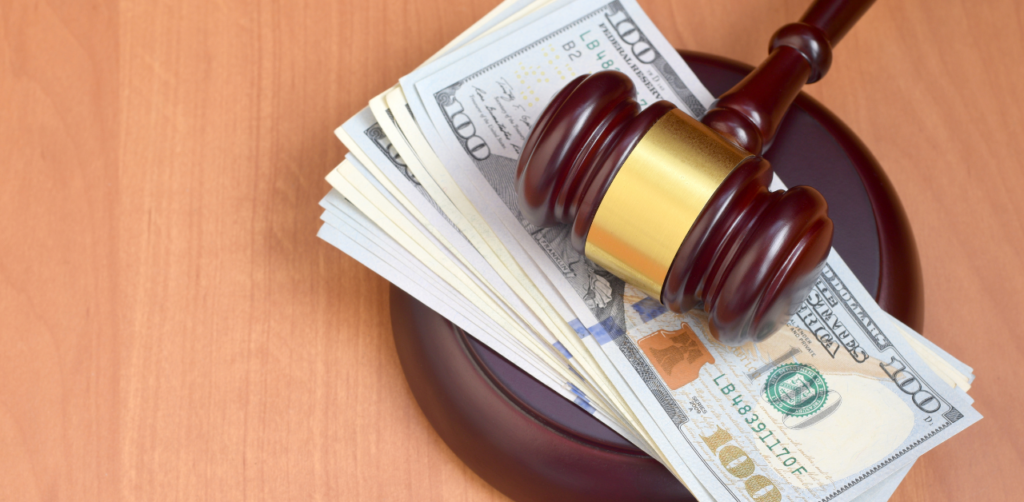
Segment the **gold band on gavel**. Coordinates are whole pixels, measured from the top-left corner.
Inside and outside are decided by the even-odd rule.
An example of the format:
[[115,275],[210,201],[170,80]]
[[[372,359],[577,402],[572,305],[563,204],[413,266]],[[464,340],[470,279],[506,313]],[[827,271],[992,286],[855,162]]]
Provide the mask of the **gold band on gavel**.
[[732,169],[751,155],[721,137],[678,109],[673,109],[657,121],[631,152],[612,181],[597,211],[586,240],[585,253],[587,257],[605,269],[660,301],[662,288],[668,271],[683,240],[704,206]]

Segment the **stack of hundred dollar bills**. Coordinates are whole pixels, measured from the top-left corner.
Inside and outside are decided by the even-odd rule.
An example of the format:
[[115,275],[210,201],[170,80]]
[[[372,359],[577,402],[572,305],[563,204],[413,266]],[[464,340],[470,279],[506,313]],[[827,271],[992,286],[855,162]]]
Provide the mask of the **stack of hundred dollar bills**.
[[321,202],[324,211],[319,236],[421,301],[664,464],[701,501],[887,500],[918,457],[981,418],[968,394],[974,371],[881,310],[834,249],[817,283],[790,323],[763,343],[728,348],[709,336],[706,316],[698,310],[678,315],[590,262],[571,247],[568,227],[539,229],[526,222],[517,208],[514,179],[519,152],[547,102],[574,77],[607,69],[619,70],[634,79],[642,106],[663,99],[700,118],[714,99],[634,0],[507,0],[335,130],[351,153],[326,177],[333,189]]

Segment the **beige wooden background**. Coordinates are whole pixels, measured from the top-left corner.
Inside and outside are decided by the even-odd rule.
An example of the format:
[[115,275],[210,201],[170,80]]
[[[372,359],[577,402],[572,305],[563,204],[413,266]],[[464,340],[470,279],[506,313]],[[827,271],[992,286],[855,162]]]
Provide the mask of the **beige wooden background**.
[[[0,0],[0,501],[113,500],[498,500],[503,498],[456,459],[425,421],[404,381],[391,340],[386,282],[316,238],[319,198],[329,189],[322,178],[345,154],[331,130],[494,6],[498,0],[121,0]],[[986,419],[921,459],[897,493],[896,500],[1019,500],[1024,437],[1022,302],[1024,298],[1024,180],[1020,142],[1024,135],[1024,7],[1014,1],[882,0],[838,47],[831,75],[808,91],[842,117],[875,153],[901,194],[919,243],[925,276],[928,336],[977,369],[973,395]],[[775,28],[799,16],[809,0],[646,0],[640,2],[674,45],[758,63]]]

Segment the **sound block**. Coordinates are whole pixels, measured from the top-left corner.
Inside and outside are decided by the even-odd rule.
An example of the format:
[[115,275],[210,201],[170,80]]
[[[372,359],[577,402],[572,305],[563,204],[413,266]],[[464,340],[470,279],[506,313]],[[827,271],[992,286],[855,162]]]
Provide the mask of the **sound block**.
[[[514,500],[585,500],[589,502],[632,500],[693,500],[692,496],[664,467],[572,403],[553,392],[455,326],[393,285],[391,289],[391,314],[397,353],[412,391],[424,414],[449,447],[477,474]],[[893,188],[878,163],[854,134],[822,105],[803,93],[794,102],[767,157],[786,185],[811,185],[825,195],[835,227],[834,245],[867,289],[874,293],[882,308],[921,332],[923,317],[923,287],[917,251],[907,218]],[[750,66],[709,55],[680,51],[681,56],[716,97],[733,86],[752,70]]]

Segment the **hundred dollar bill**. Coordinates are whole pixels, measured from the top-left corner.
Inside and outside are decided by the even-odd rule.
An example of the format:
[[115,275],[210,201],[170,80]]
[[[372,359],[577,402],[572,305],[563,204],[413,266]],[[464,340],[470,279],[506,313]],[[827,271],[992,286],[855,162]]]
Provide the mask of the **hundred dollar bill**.
[[[613,2],[591,10],[575,9],[570,17],[553,15],[562,27],[537,22],[481,50],[472,43],[463,48],[477,50],[437,69],[428,76],[402,83],[421,131],[446,172],[429,171],[453,200],[467,196],[507,248],[526,251],[516,259],[535,260],[577,313],[576,328],[588,336],[591,352],[604,354],[622,376],[663,433],[717,500],[783,496],[788,500],[851,499],[937,443],[980,417],[936,376],[885,319],[865,291],[851,301],[877,311],[870,330],[813,337],[822,348],[790,354],[793,373],[777,374],[774,388],[754,377],[747,383],[726,383],[747,390],[747,405],[731,397],[746,414],[760,409],[759,422],[746,431],[742,423],[754,415],[737,418],[711,395],[710,377],[736,376],[746,361],[706,337],[700,315],[676,316],[598,268],[568,246],[565,229],[533,229],[517,211],[514,187],[515,160],[534,120],[560,85],[552,84],[541,93],[532,88],[594,69],[592,61],[620,55],[609,67],[621,69],[636,79],[641,99],[650,102],[662,97],[684,107],[693,93],[675,93],[657,66],[643,67],[638,63],[657,60],[669,47],[653,58],[647,51],[659,51],[654,31],[644,31],[644,18],[623,8],[626,2]],[[857,436],[836,425],[869,424],[881,426],[898,424],[882,442],[853,445],[832,442],[833,449],[821,450],[800,436],[827,430],[825,436],[857,441]],[[785,384],[826,382],[829,373],[848,394],[841,409],[825,387],[818,387],[822,408],[786,408],[787,399],[798,403],[806,390],[786,388]],[[864,347],[883,336],[888,344],[856,355],[878,365],[832,366],[799,362],[801,357],[837,357],[839,348]],[[794,446],[778,457],[773,445],[766,453],[756,441],[768,431]],[[827,271],[859,285],[835,254]],[[864,320],[848,309],[823,312],[832,321],[847,315],[846,327]],[[579,52],[580,68],[545,66]],[[893,421],[870,421],[878,403],[867,398],[889,399],[879,417],[895,417]],[[841,373],[862,369],[853,382],[867,381],[872,392],[864,392]],[[687,371],[673,370],[680,360],[706,357]],[[657,318],[675,325],[647,332]],[[625,50],[629,43],[641,44],[640,56]],[[650,359],[660,353],[662,373]],[[918,383],[927,390],[904,393]],[[650,353],[641,350],[640,338],[646,339]],[[779,334],[775,343],[793,338]],[[676,76],[686,66],[677,61]],[[520,37],[533,42],[516,45]],[[762,397],[761,388],[775,391]],[[774,444],[768,435],[761,445]],[[827,368],[813,373],[814,364]],[[835,415],[839,409],[854,415]]]
[[[881,494],[885,493],[888,489],[888,494],[890,494],[894,488],[893,482],[898,483],[898,478],[902,478],[902,475],[893,475],[886,479],[886,483],[892,488],[886,488],[881,485],[877,487],[871,488],[869,492],[865,492],[862,497],[858,497],[858,499],[869,500],[878,500],[877,496],[878,497],[884,497]],[[913,341],[913,335],[920,337],[911,331],[909,333],[905,333],[905,335],[910,335],[906,337],[912,341]],[[966,378],[970,384],[970,379],[973,379],[973,375],[971,373],[969,369],[968,369]],[[428,199],[435,210],[438,206],[432,199],[428,198]],[[923,344],[918,344],[913,347],[922,351]],[[939,357],[939,359],[945,361],[950,366],[952,366],[945,357]],[[905,470],[909,468],[909,466],[907,466],[902,469],[902,474],[905,474]],[[418,189],[421,193],[425,192],[422,188],[422,186],[419,186]],[[400,89],[396,94],[400,96],[401,94]],[[451,220],[447,220],[447,222],[451,223]],[[928,364],[932,364],[931,360]],[[955,368],[953,371],[956,372]],[[887,494],[885,497],[888,498]]]

